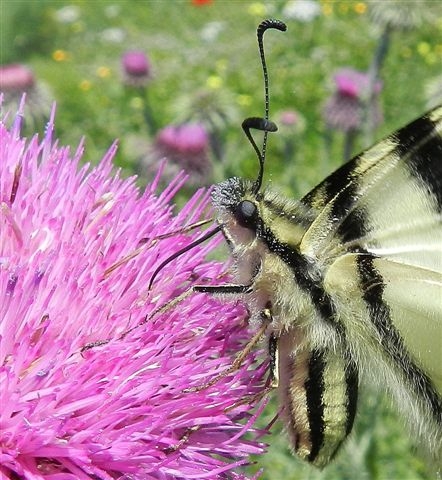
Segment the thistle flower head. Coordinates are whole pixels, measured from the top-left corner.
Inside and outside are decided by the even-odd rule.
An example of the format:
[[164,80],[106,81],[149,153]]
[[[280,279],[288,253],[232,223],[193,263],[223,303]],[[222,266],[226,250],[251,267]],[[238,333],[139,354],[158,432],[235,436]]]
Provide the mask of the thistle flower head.
[[[335,73],[334,78],[337,93],[354,98],[364,99],[367,95],[369,86],[369,76],[366,72],[362,72],[348,67],[339,70]],[[382,81],[377,80],[374,86],[374,90],[376,94],[380,93],[382,86]]]
[[[340,130],[345,132],[361,128],[363,122],[364,108],[366,102],[370,97],[370,79],[367,73],[358,71],[351,68],[344,68],[337,71],[334,76],[335,87],[335,91],[325,104],[323,115],[325,122],[329,128]],[[375,117],[375,124],[379,124],[382,119],[382,114],[378,102],[378,95],[382,88],[382,83],[378,79],[373,86],[373,96]]]
[[141,87],[145,86],[151,77],[151,66],[150,61],[144,52],[139,50],[131,50],[124,53],[121,60],[124,80],[125,83],[132,86]]
[[240,370],[197,392],[185,389],[203,384],[231,365],[232,357],[248,336],[243,309],[200,294],[187,295],[176,305],[169,304],[188,289],[189,282],[220,281],[224,270],[221,264],[204,260],[218,240],[194,248],[163,268],[149,291],[148,284],[157,264],[201,234],[182,230],[200,218],[206,208],[207,193],[200,189],[179,213],[173,214],[172,198],[184,183],[183,175],[176,177],[162,193],[155,193],[160,173],[142,193],[136,187],[134,178],[125,180],[111,170],[115,144],[96,167],[79,166],[83,145],[73,153],[53,140],[53,117],[42,140],[20,138],[20,114],[10,130],[0,123],[1,182],[0,303],[0,422],[1,474],[7,478],[107,479],[126,478],[137,479],[244,478],[234,468],[247,462],[250,454],[262,452],[264,446],[252,437],[245,438],[246,432],[258,433],[251,427],[258,412],[251,409],[250,400],[261,391],[265,366],[256,364],[256,353],[249,356]]
[[206,151],[208,144],[208,136],[203,126],[199,124],[190,123],[176,126],[169,125],[159,132],[157,139],[158,143],[178,154],[189,155]]
[[277,124],[280,128],[283,133],[286,133],[291,135],[295,133],[302,133],[305,128],[305,120],[303,116],[298,111],[290,109],[277,112],[276,116],[277,120]]
[[4,91],[17,92],[21,93],[33,87],[35,83],[35,76],[31,69],[22,64],[9,64],[0,67],[0,91]]
[[17,63],[0,66],[0,92],[3,97],[2,104],[4,111],[15,111],[21,100],[23,93],[27,94],[26,111],[26,120],[28,128],[34,130],[45,123],[49,117],[50,109],[50,95],[48,87],[36,79],[35,75],[31,68],[23,64]]
[[169,178],[175,175],[179,171],[183,170],[189,175],[191,184],[200,185],[206,183],[211,173],[212,167],[209,157],[209,136],[205,128],[201,123],[195,122],[190,122],[177,125],[169,125],[160,130],[156,135],[153,152],[142,160],[143,166],[149,171],[156,169],[160,159],[165,158],[168,160],[168,170],[167,175]]

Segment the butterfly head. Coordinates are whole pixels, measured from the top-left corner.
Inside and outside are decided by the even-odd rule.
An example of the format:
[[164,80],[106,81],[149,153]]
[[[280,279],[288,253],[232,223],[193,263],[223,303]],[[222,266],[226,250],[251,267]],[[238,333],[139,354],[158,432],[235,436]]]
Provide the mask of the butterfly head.
[[212,203],[215,210],[216,220],[228,242],[231,245],[250,243],[256,237],[260,222],[260,200],[261,194],[254,191],[254,182],[236,177],[232,177],[216,185],[212,193]]

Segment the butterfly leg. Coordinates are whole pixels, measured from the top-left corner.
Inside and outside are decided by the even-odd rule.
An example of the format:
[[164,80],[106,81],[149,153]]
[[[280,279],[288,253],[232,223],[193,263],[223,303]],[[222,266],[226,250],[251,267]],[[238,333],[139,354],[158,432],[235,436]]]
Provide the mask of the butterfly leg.
[[164,453],[169,454],[174,452],[178,450],[184,445],[187,443],[192,433],[197,432],[203,426],[201,425],[195,425],[197,426],[188,427],[183,434],[176,444],[170,446],[164,449]]
[[[276,388],[279,386],[279,353],[278,337],[272,332],[269,337],[268,346],[269,358],[270,356],[269,368],[270,372],[269,377],[269,381],[263,390],[253,396],[252,399],[248,398],[240,400],[225,410],[226,412],[234,409],[243,404],[248,403],[248,404],[258,402]],[[271,313],[270,304],[260,313],[263,321],[263,325],[267,326],[274,320]],[[245,346],[246,350],[251,342]],[[249,348],[246,352],[250,352]]]
[[231,294],[250,293],[252,290],[252,285],[225,284],[221,285],[196,285],[192,287],[192,291],[200,293],[219,294]]
[[[149,315],[148,315],[140,322],[133,327],[123,332],[118,338],[121,340],[129,333],[147,323],[156,315],[167,311],[171,309],[195,292],[200,293],[205,293],[214,294],[218,293],[223,294],[230,294],[247,293],[251,291],[253,285],[245,285],[226,284],[222,285],[216,286],[204,285],[197,285],[190,288],[177,297],[156,309]],[[111,340],[111,338],[88,343],[83,346],[80,351],[81,355],[84,351],[108,344]]]
[[[221,379],[238,370],[241,366],[244,360],[256,346],[265,333],[272,319],[270,310],[266,308],[261,313],[262,323],[260,327],[241,351],[229,367],[208,381],[200,385],[183,390],[185,393],[196,392],[206,389],[215,384]],[[222,286],[216,287],[221,289]]]

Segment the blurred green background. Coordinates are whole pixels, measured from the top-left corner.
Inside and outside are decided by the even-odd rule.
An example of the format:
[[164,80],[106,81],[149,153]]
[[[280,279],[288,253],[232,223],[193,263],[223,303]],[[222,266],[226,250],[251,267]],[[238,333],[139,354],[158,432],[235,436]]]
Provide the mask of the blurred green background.
[[[263,87],[255,34],[257,23],[268,17],[279,18],[288,24],[288,33],[267,32],[266,49],[271,85],[271,118],[278,122],[286,110],[296,114],[294,124],[281,126],[280,133],[271,135],[267,159],[266,179],[279,187],[287,196],[296,197],[305,193],[342,162],[346,132],[326,129],[323,112],[326,103],[335,92],[334,72],[343,67],[368,70],[387,30],[390,41],[380,71],[383,86],[379,98],[384,120],[368,136],[364,124],[355,134],[353,153],[423,113],[440,94],[442,55],[442,15],[440,1],[382,2],[393,7],[373,16],[374,2],[339,1],[305,2],[280,1],[266,2],[189,0],[183,1],[15,1],[1,0],[0,64],[22,63],[32,70],[36,81],[29,93],[32,122],[28,124],[29,131],[42,131],[53,101],[57,102],[56,133],[61,142],[75,147],[82,136],[86,139],[85,160],[97,163],[114,140],[119,139],[120,147],[115,162],[128,175],[137,172],[141,187],[150,178],[142,160],[155,161],[156,135],[164,126],[190,121],[202,123],[210,132],[218,148],[207,152],[212,174],[203,182],[209,184],[232,175],[255,177],[257,169],[256,158],[239,125],[245,117],[263,115]],[[269,453],[256,459],[247,474],[263,469],[262,479],[397,479],[412,480],[434,478],[434,474],[417,454],[401,423],[387,406],[388,402],[368,391],[361,393],[361,407],[354,434],[335,463],[323,472],[317,472],[291,456],[281,424],[277,423],[266,441],[270,444]],[[144,51],[150,61],[149,80],[143,87],[127,86],[121,64],[121,55],[133,49]],[[279,406],[272,401],[259,423],[264,426],[274,415]],[[2,109],[14,109],[17,96],[8,95]]]

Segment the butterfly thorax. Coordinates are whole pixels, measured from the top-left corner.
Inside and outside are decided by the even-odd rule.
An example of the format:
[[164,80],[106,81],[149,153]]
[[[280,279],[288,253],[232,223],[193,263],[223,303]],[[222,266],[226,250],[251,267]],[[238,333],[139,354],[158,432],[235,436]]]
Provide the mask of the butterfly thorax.
[[[300,247],[303,237],[314,219],[313,212],[302,203],[289,200],[274,191],[267,189],[253,193],[253,182],[234,177],[215,186],[212,196],[218,222],[234,257],[234,274],[236,282],[253,285],[253,289],[244,299],[248,304],[252,314],[252,320],[259,317],[259,312],[270,304],[274,313],[274,330],[280,333],[295,328],[306,328],[317,323],[318,319],[316,315],[312,315],[312,290],[319,297],[324,294],[320,287],[323,275],[320,264],[314,258],[301,254]],[[326,300],[323,308],[327,308]]]

